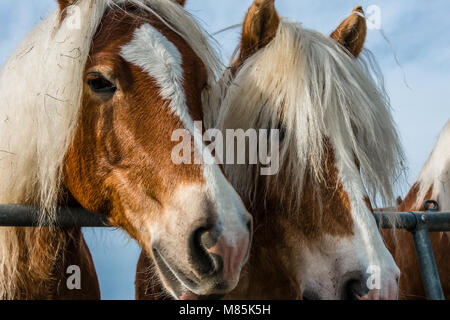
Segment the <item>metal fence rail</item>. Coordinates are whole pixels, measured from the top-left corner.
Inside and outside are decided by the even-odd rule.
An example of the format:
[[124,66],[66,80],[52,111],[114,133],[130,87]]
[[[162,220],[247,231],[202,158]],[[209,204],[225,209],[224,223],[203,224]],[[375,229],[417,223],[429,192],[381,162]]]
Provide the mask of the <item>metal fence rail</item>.
[[[376,212],[375,217],[379,226],[384,229],[403,229],[412,233],[414,243],[416,248],[422,279],[427,297],[429,300],[444,300],[444,296],[441,283],[439,276],[435,259],[429,236],[429,232],[441,232],[450,231],[450,213],[438,213],[439,208],[437,203],[433,201],[426,201],[425,206],[426,212]],[[33,227],[40,226],[47,227],[56,225],[61,228],[94,227],[110,227],[106,216],[93,214],[81,208],[59,208],[56,214],[56,219],[51,223],[48,221],[39,221],[39,211],[36,207],[17,205],[0,205],[0,227]]]
[[107,216],[93,214],[81,208],[76,208],[62,207],[57,209],[55,221],[39,221],[39,209],[31,206],[15,205],[0,205],[0,226],[7,227],[31,227],[44,226],[42,227],[56,226],[63,228],[92,227],[110,227],[106,217]]
[[415,246],[422,279],[426,295],[429,300],[445,300],[433,250],[428,232],[446,232],[450,231],[450,213],[438,213],[439,207],[438,202],[432,201],[426,201],[424,205],[426,212],[407,212],[409,213],[400,212],[396,213],[392,212],[383,212],[375,213],[376,220],[380,227],[384,229],[403,229],[409,231],[412,235]]

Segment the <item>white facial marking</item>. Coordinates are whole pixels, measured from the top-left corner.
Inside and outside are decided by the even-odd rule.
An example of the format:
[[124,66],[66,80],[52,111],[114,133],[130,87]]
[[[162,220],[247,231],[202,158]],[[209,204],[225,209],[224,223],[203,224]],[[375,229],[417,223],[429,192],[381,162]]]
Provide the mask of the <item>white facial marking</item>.
[[150,75],[157,83],[160,88],[160,93],[161,97],[169,101],[171,111],[181,119],[185,127],[192,131],[193,125],[192,120],[189,115],[185,100],[185,95],[183,85],[183,80],[182,57],[180,53],[173,43],[168,40],[165,36],[149,24],[143,24],[140,28],[136,29],[132,41],[121,49],[121,55],[125,60],[139,67]]
[[[396,278],[399,274],[399,270],[392,256],[386,248],[379,232],[374,218],[365,201],[366,194],[361,176],[356,166],[349,166],[340,159],[340,154],[336,152],[336,167],[339,173],[339,178],[349,198],[354,235],[350,237],[343,238],[325,235],[317,246],[314,242],[303,251],[298,262],[300,272],[297,277],[302,280],[302,290],[315,288],[315,292],[319,294],[322,299],[340,299],[345,282],[352,272],[361,272],[364,277],[370,278],[372,270],[376,269],[381,271],[376,276],[381,280],[375,284],[380,287],[380,293],[382,297],[392,297],[396,292]],[[330,270],[333,270],[334,276],[330,278]]]
[[[125,60],[139,67],[150,75],[157,83],[160,88],[160,96],[170,102],[170,110],[179,117],[185,127],[194,138],[194,148],[198,150],[205,148],[202,138],[202,134],[196,129],[187,107],[183,83],[182,56],[176,47],[162,34],[149,24],[144,24],[135,31],[132,41],[121,49],[121,55]],[[223,226],[223,234],[226,238],[230,247],[237,245],[241,238],[242,234],[247,234],[246,222],[243,217],[247,212],[239,196],[224,177],[220,169],[216,164],[207,165],[214,162],[212,154],[207,152],[200,153],[204,158],[204,174],[207,191],[216,204],[219,217],[219,224]]]
[[367,206],[365,199],[367,195],[364,189],[364,185],[360,173],[355,166],[348,166],[339,157],[339,153],[336,156],[336,165],[339,172],[339,177],[344,189],[348,195],[351,206],[352,219],[354,224],[353,229],[354,233],[353,240],[353,247],[360,256],[356,258],[361,262],[362,273],[374,267],[380,268],[382,281],[381,286],[381,292],[389,296],[392,284],[395,283],[396,279],[400,272],[392,256],[386,247],[376,224],[375,218]]

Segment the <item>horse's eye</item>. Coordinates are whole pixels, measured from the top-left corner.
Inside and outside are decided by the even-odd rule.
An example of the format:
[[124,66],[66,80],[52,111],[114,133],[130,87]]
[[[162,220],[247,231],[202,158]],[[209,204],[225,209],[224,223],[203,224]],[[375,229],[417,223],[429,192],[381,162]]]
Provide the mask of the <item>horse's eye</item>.
[[105,77],[98,73],[92,73],[88,75],[88,84],[92,91],[96,93],[105,93],[114,94],[117,89],[117,87],[110,81],[105,78]]

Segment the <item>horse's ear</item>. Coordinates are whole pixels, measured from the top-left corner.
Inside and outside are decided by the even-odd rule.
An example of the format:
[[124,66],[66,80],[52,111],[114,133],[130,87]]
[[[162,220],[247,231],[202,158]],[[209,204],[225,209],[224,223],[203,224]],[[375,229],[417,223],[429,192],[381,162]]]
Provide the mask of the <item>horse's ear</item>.
[[61,13],[62,12],[68,7],[74,4],[77,0],[58,0],[59,5],[60,9]]
[[176,2],[182,6],[184,7],[186,3],[186,0],[175,0],[175,2]]
[[357,58],[361,53],[364,47],[366,37],[367,33],[367,27],[366,20],[364,16],[364,12],[362,6],[358,6],[354,8],[352,13],[330,36],[337,41],[346,48]]
[[248,12],[244,21],[241,41],[240,60],[243,61],[260,49],[267,45],[276,35],[280,21],[280,19],[276,10],[274,0],[255,0]]

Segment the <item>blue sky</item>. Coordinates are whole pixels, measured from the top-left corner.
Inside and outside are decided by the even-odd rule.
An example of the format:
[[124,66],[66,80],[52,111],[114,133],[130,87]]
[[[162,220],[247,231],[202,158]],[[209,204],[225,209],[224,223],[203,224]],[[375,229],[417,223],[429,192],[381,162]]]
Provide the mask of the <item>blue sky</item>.
[[[423,1],[419,0],[401,0],[393,1],[385,0],[361,1],[345,0],[276,0],[277,7],[281,15],[303,23],[305,27],[321,31],[327,34],[334,30],[356,5],[376,5],[381,8],[382,18],[382,29],[394,47],[403,68],[398,67],[394,57],[394,52],[378,30],[369,30],[366,47],[372,51],[377,59],[385,76],[387,90],[391,97],[394,114],[407,155],[409,184],[414,181],[435,144],[437,136],[450,117],[450,41],[448,34],[450,27],[450,2],[446,0]],[[137,245],[119,230],[84,230],[94,258],[99,275],[104,299],[132,299],[134,295],[134,274],[139,252]],[[0,5],[0,66],[4,62],[27,32],[41,19],[56,8],[56,0],[1,0]],[[210,33],[241,22],[252,0],[188,0],[187,9],[197,17]],[[239,28],[216,36],[226,63],[239,40]],[[409,86],[405,84],[404,75]]]

